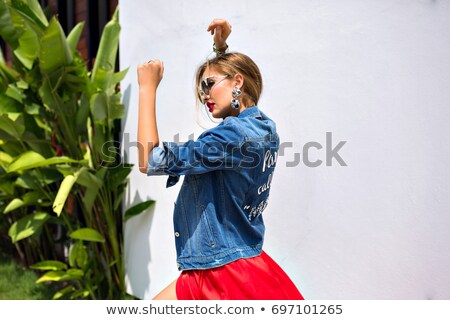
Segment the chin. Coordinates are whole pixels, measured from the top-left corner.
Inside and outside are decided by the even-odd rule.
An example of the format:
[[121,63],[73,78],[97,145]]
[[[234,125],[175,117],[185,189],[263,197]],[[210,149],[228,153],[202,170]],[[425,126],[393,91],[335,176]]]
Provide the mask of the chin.
[[216,110],[213,110],[212,114],[211,112],[212,117],[217,119],[218,118],[222,118],[224,117],[220,115],[220,112],[216,112]]

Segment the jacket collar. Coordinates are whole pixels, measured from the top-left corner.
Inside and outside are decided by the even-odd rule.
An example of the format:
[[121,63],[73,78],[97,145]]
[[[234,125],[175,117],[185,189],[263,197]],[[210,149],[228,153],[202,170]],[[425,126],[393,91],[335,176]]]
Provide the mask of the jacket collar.
[[253,106],[243,110],[237,117],[239,118],[250,117],[259,118],[257,117],[262,118],[261,112],[257,106]]

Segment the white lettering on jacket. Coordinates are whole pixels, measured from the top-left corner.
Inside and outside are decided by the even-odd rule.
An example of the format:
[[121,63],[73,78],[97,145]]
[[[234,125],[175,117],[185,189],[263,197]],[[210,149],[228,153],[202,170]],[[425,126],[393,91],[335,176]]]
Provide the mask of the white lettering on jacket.
[[271,184],[272,178],[272,172],[268,177],[268,181],[262,185],[263,186],[258,187],[258,195],[262,195],[261,194],[269,189]]
[[[264,159],[262,171],[264,173],[268,169],[272,167],[276,164],[277,160],[278,154],[277,152],[271,153],[270,150],[267,150],[264,156]],[[248,218],[250,221],[254,218],[259,216],[264,210],[268,204],[268,197],[259,203],[256,207],[252,207],[249,213]],[[270,173],[266,182],[262,185],[258,187],[257,191],[259,195],[270,189],[273,173]],[[250,209],[250,205],[245,205],[244,210]]]
[[268,149],[264,157],[264,161],[263,165],[262,172],[265,172],[266,168],[270,168],[276,164],[278,155],[277,152],[274,152],[273,156],[270,151]]

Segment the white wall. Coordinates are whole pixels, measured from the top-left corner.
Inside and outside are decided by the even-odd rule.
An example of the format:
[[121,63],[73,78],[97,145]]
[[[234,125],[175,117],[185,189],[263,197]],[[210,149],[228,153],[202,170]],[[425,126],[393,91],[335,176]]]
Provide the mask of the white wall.
[[[212,40],[205,28],[214,17],[225,17],[233,24],[233,32],[229,41],[230,49],[247,53],[260,67],[266,85],[259,107],[276,121],[282,142],[294,143],[279,159],[271,190],[271,202],[264,214],[267,227],[265,250],[285,269],[307,299],[450,299],[450,238],[449,191],[450,127],[450,2],[425,0],[337,1],[264,1],[258,0],[222,1],[157,1],[120,1],[120,20],[122,27],[120,47],[121,68],[131,68],[121,86],[128,109],[124,130],[130,141],[136,141],[138,94],[136,64],[159,58],[165,61],[165,74],[158,93],[158,121],[161,140],[171,140],[179,132],[181,141],[186,141],[192,132],[196,137],[203,130],[196,125],[194,102],[194,75],[196,68],[211,51]],[[125,232],[127,279],[130,293],[148,300],[178,276],[172,226],[172,210],[181,182],[173,188],[165,189],[166,177],[145,177],[135,168],[132,173],[126,206],[148,199],[155,199],[158,203],[151,210],[127,222]],[[342,166],[334,159],[331,167],[325,164],[326,132],[332,132],[333,147],[341,141],[347,141],[338,153],[348,166]],[[310,149],[309,160],[325,160],[319,167],[308,167],[302,161],[296,166],[291,165],[295,154],[303,154],[303,146],[309,142],[319,142],[324,149]],[[137,163],[137,150],[128,145],[124,148],[129,162]]]

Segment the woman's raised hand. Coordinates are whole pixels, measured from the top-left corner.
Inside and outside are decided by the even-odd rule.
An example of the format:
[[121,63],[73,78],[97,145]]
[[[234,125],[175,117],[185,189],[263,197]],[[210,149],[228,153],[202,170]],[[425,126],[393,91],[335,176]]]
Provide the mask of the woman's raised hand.
[[156,89],[163,77],[164,69],[164,63],[159,60],[151,60],[147,62],[138,65],[138,82],[140,87],[147,87]]
[[232,27],[228,21],[224,19],[216,18],[209,25],[207,31],[211,32],[211,35],[213,35],[214,42],[217,49],[226,49],[227,47],[226,41],[231,32]]

